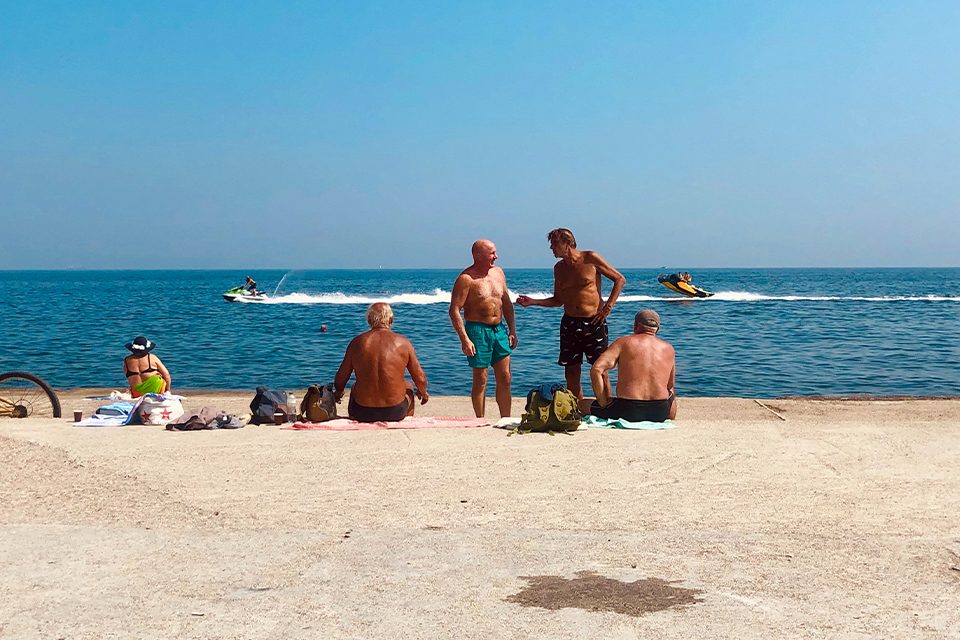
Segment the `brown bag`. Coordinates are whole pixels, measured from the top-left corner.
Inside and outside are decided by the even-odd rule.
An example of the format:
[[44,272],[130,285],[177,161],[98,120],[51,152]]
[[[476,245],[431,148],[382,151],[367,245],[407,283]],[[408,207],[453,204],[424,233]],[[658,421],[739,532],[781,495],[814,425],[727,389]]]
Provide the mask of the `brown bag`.
[[324,386],[312,385],[308,388],[300,405],[299,419],[306,422],[323,422],[337,417],[334,389],[333,385],[329,384]]

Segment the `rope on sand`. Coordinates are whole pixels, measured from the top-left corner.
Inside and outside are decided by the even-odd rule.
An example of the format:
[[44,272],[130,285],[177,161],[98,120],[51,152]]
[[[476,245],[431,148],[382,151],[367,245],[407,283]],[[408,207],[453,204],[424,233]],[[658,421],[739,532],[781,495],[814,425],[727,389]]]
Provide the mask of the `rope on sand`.
[[775,410],[760,401],[755,399],[754,401],[755,403],[773,414],[783,421],[788,419]]

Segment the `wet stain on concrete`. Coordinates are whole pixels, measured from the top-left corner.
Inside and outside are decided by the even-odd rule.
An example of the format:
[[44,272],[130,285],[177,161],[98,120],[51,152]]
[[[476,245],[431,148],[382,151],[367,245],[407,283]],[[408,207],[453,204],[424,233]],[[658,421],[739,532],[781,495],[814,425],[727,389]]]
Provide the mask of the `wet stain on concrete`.
[[575,578],[569,579],[558,576],[521,576],[529,586],[504,600],[528,607],[536,607],[554,610],[565,608],[577,608],[589,611],[607,611],[633,616],[687,606],[703,602],[699,596],[703,591],[674,586],[677,581],[671,582],[656,578],[648,578],[628,583],[602,576],[590,571],[582,571],[575,574]]

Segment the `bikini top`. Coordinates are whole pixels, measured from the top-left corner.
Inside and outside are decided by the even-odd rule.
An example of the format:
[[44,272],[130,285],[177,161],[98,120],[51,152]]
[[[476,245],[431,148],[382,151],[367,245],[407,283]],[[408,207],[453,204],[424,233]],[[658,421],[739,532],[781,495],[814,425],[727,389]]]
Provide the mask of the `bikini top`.
[[148,368],[141,371],[131,371],[127,369],[125,371],[125,376],[128,377],[140,375],[141,376],[145,376],[150,373],[157,373],[160,371],[158,369],[153,367],[151,363],[149,354],[147,354],[148,364]]

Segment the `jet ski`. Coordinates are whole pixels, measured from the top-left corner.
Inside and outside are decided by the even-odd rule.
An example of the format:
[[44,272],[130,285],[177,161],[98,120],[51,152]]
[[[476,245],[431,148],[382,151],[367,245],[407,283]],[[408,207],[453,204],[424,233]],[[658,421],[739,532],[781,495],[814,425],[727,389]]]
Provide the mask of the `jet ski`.
[[702,289],[680,278],[679,274],[661,274],[658,278],[658,282],[670,290],[685,296],[693,298],[706,298],[714,295],[714,293]]
[[223,299],[228,302],[261,302],[266,301],[268,297],[267,294],[262,292],[252,293],[242,287],[236,287],[225,291],[222,295]]

